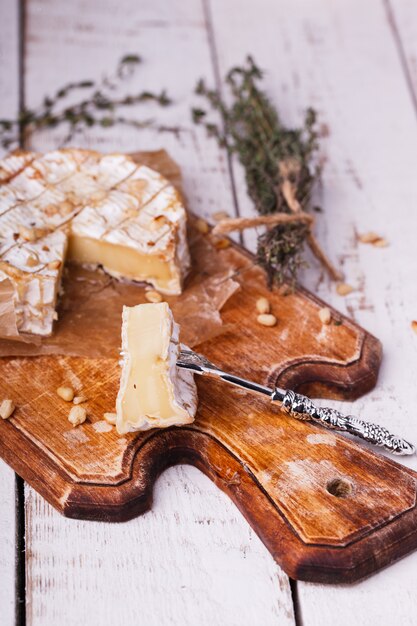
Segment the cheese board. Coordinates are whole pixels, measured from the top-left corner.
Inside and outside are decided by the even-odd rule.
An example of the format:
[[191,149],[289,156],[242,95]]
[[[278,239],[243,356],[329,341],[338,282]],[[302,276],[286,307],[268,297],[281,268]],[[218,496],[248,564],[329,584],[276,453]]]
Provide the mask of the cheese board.
[[[416,473],[342,436],[289,417],[279,409],[237,388],[226,388],[218,381],[197,379],[199,404],[196,421],[186,426],[120,435],[102,419],[104,413],[114,409],[120,376],[119,355],[111,348],[99,356],[47,354],[36,356],[5,357],[1,361],[0,397],[12,397],[17,409],[9,420],[0,420],[0,455],[62,514],[74,518],[121,522],[143,513],[151,507],[153,485],[159,474],[174,463],[191,463],[207,474],[222,489],[228,493],[285,571],[293,578],[330,583],[355,581],[391,563],[417,546]],[[190,238],[204,252],[206,267],[227,266],[239,287],[229,298],[221,310],[222,326],[218,333],[197,346],[199,351],[228,371],[261,384],[295,389],[311,396],[352,400],[373,388],[376,383],[382,348],[378,340],[333,309],[331,313],[332,323],[324,325],[317,314],[324,303],[300,287],[285,295],[279,290],[268,291],[263,271],[255,264],[251,255],[234,243],[219,250],[209,238],[196,234],[192,218]],[[68,421],[68,405],[57,397],[56,388],[67,383],[87,398],[88,421],[74,429]],[[256,300],[263,295],[268,298],[279,323],[273,327],[260,326],[256,320]],[[113,307],[125,305],[123,291],[112,291]],[[91,330],[91,326],[80,323],[77,332],[81,344]],[[145,288],[136,287],[135,303],[145,302]],[[78,270],[70,266],[67,281],[76,276]],[[203,270],[200,263],[194,267],[192,279]],[[61,311],[62,323],[65,327],[65,311]]]

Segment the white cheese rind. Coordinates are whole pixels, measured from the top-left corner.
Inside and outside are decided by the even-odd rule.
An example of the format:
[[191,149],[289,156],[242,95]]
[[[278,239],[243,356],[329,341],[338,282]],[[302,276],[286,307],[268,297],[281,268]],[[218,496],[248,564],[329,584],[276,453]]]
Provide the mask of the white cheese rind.
[[[120,386],[116,402],[116,426],[119,433],[124,434],[128,432],[188,424],[194,421],[198,403],[196,387],[193,374],[176,366],[180,351],[179,336],[179,326],[174,320],[167,303],[137,305],[136,307],[124,307],[122,317],[122,368]],[[152,330],[160,335],[154,339],[160,343],[158,352],[144,366],[143,346],[145,342],[139,339],[133,345],[129,339],[130,325],[134,323],[132,316],[134,312],[141,312],[145,306],[155,322]],[[132,385],[140,389],[139,380],[141,373],[146,376],[147,388],[156,390],[161,398],[168,392],[170,410],[160,409],[157,398],[154,398],[154,410],[146,412],[143,408],[139,392],[131,388]],[[141,333],[147,333],[150,329],[144,324]],[[132,403],[136,409],[132,415]],[[134,397],[138,392],[140,397]]]
[[[11,279],[15,287],[14,303],[17,325],[20,332],[44,335],[52,334],[53,323],[57,317],[55,309],[67,244],[67,237],[63,231],[58,230],[47,235],[42,240],[42,246],[27,242],[5,253],[0,262],[0,269],[3,275]],[[28,266],[29,257],[36,264]]]
[[[100,263],[108,273],[118,278],[147,282],[163,293],[181,294],[183,278],[190,268],[190,259],[186,237],[186,213],[178,194],[165,178],[147,167],[137,165],[130,157],[119,154],[102,155],[88,150],[64,149],[41,155],[30,153],[11,155],[0,161],[0,267],[15,283],[15,302],[19,331],[47,335],[51,333],[57,294],[62,269],[46,276],[44,271],[50,262],[58,260],[64,263],[68,240],[93,241],[95,246],[87,265],[95,269]],[[124,251],[130,255],[127,262],[112,266],[111,259]],[[42,260],[40,264],[27,264],[27,258],[31,255]],[[107,247],[104,255],[100,256],[96,251],[102,245]],[[73,260],[84,263],[75,256]],[[53,244],[46,246],[46,239]]]
[[26,167],[34,158],[37,154],[23,151],[15,151],[6,157],[0,160],[0,183],[4,183],[9,181]]

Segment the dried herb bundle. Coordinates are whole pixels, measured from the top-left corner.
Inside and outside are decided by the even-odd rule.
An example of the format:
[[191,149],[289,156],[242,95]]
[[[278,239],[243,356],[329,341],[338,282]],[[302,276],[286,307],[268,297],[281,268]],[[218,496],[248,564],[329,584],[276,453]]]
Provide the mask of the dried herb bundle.
[[206,98],[212,110],[219,112],[223,123],[222,127],[207,120],[207,111],[195,107],[192,112],[194,122],[204,124],[209,135],[217,139],[220,146],[225,147],[230,154],[236,154],[244,168],[248,192],[259,214],[265,216],[277,213],[298,214],[301,220],[274,225],[258,238],[257,258],[260,264],[266,269],[270,284],[295,280],[299,267],[304,264],[303,249],[306,241],[334,279],[340,277],[321,249],[311,231],[311,220],[306,219],[305,212],[310,206],[312,188],[319,175],[319,169],[314,164],[314,156],[317,149],[316,113],[308,108],[302,129],[287,129],[281,123],[277,112],[264,92],[259,89],[258,84],[263,74],[249,56],[244,67],[234,67],[226,76],[226,83],[230,90],[232,98],[230,107],[226,104],[218,91],[208,89],[202,79],[198,83],[196,93]]
[[[54,128],[63,124],[68,125],[68,133],[64,140],[64,145],[73,139],[76,134],[85,129],[95,126],[106,128],[119,124],[126,125],[136,128],[153,126],[153,120],[139,120],[127,118],[122,112],[128,107],[143,102],[153,101],[161,106],[168,106],[171,101],[164,90],[157,94],[148,91],[116,97],[115,92],[126,78],[131,77],[141,62],[141,58],[135,54],[125,55],[119,62],[114,75],[104,77],[100,81],[88,80],[69,83],[59,88],[53,96],[45,96],[41,105],[34,109],[23,109],[16,120],[0,119],[0,144],[5,149],[13,149],[22,145],[24,140],[39,129]],[[68,98],[73,98],[77,91],[81,92],[83,97],[74,104],[68,104]],[[172,130],[159,126],[158,130]]]

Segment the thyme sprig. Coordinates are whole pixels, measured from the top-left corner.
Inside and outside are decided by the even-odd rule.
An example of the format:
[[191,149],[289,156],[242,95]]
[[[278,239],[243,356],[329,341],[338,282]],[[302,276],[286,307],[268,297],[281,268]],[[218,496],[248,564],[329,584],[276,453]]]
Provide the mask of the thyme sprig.
[[[222,125],[209,121],[206,109],[192,108],[192,118],[195,123],[204,125],[209,136],[213,137],[232,155],[236,154],[244,168],[248,192],[259,215],[268,215],[275,212],[290,213],[304,212],[311,208],[311,193],[320,173],[315,157],[318,146],[318,136],[315,111],[310,108],[306,112],[303,127],[296,129],[287,129],[281,122],[278,114],[268,97],[258,86],[264,75],[249,55],[244,66],[231,68],[225,80],[231,96],[231,105],[226,104],[219,91],[209,89],[203,80],[198,81],[196,93],[206,99],[210,109],[220,113]],[[340,276],[320,248],[311,231],[311,225],[300,219],[300,222],[280,224],[270,228],[258,237],[257,260],[266,270],[270,284],[288,281],[293,283],[301,266],[305,265],[304,246],[306,241],[334,279]]]
[[[170,104],[171,100],[164,89],[158,93],[146,91],[126,95],[122,97],[116,97],[115,93],[120,87],[122,82],[133,76],[142,60],[137,54],[127,54],[120,60],[113,75],[103,77],[100,81],[90,80],[85,80],[69,83],[61,87],[51,96],[47,95],[39,106],[33,109],[23,108],[16,119],[0,119],[0,143],[3,148],[8,150],[16,148],[37,131],[47,128],[55,128],[63,124],[68,125],[68,132],[63,142],[63,146],[71,141],[75,135],[87,128],[95,126],[107,128],[117,125],[126,125],[138,129],[155,125],[152,119],[139,120],[130,118],[123,113],[127,107],[150,101],[164,107]],[[68,104],[68,98],[73,99],[80,91],[80,99],[73,104]],[[164,127],[156,127],[160,130],[171,130]]]

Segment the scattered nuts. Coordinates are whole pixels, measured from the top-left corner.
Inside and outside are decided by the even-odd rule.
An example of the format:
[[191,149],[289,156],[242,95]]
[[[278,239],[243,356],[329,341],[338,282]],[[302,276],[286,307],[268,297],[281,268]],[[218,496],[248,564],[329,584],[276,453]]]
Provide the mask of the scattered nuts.
[[15,405],[11,399],[6,399],[1,402],[0,407],[0,416],[2,419],[6,419],[10,418],[13,413],[15,409]]
[[414,319],[411,323],[411,327],[413,331],[417,334],[417,321],[415,320]]
[[78,405],[87,401],[87,397],[81,395],[79,396],[75,396],[73,399],[73,403],[74,405]]
[[116,420],[117,414],[115,413],[107,412],[103,414],[104,420],[109,424],[114,425],[116,424]]
[[341,296],[345,296],[349,294],[353,291],[353,287],[348,284],[344,283],[339,283],[336,288],[337,293]]
[[322,323],[322,324],[326,325],[330,324],[331,318],[331,312],[329,308],[327,307],[323,307],[318,311],[318,315]]
[[214,245],[215,245],[215,248],[219,250],[228,248],[231,244],[230,240],[226,238],[221,238],[216,241]]
[[73,406],[70,411],[68,416],[68,420],[74,427],[83,423],[86,421],[87,415],[86,409],[80,406]]
[[39,259],[36,254],[37,253],[33,253],[28,256],[26,261],[26,265],[30,267],[33,267],[39,264]]
[[57,260],[53,261],[52,261],[47,264],[48,269],[52,270],[59,269],[61,265],[61,261]]
[[60,386],[56,391],[57,395],[67,402],[72,402],[74,398],[74,391],[71,387],[67,386]]
[[203,234],[207,234],[208,233],[210,229],[208,223],[204,220],[200,218],[196,220],[195,225],[198,231]]
[[230,216],[227,212],[223,211],[219,211],[214,213],[213,212],[212,216],[215,221],[220,221],[224,219],[229,219],[230,217]]
[[154,290],[149,290],[145,292],[145,297],[148,302],[153,303],[159,303],[163,301],[163,299],[162,295],[158,292]]
[[277,322],[277,318],[274,315],[270,314],[261,314],[257,316],[257,322],[262,325],[265,326],[271,327],[275,326]]
[[270,308],[270,303],[267,298],[263,297],[261,297],[257,300],[256,305],[256,307],[257,311],[261,314],[265,314],[270,313],[271,307]]

